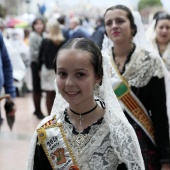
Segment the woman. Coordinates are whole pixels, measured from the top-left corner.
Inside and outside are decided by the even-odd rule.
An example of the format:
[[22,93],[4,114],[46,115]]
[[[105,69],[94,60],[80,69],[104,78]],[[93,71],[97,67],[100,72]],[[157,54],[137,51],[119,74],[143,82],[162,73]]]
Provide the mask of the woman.
[[[158,170],[163,169],[169,170],[170,159],[169,132],[169,128],[167,112],[168,110],[166,104],[165,79],[167,79],[165,76],[166,70],[160,58],[153,53],[146,50],[150,48],[146,46],[147,41],[143,43],[143,47],[136,44],[132,41],[141,33],[138,29],[140,24],[134,24],[134,18],[130,9],[122,5],[117,5],[107,9],[104,15],[106,33],[113,45],[108,49],[104,49],[110,56],[108,59],[110,64],[112,87],[116,94],[116,95],[120,102],[126,116],[136,132],[140,145],[145,164],[145,170]],[[144,39],[144,33],[140,38]]]
[[[12,101],[16,96],[16,90],[14,85],[14,81],[12,65],[4,40],[2,35],[0,32],[0,97],[3,92],[4,92],[9,95],[4,96],[8,98],[6,101],[5,105],[9,104],[7,103],[11,104],[11,113],[9,112],[9,108],[7,114],[7,120],[10,125],[9,125],[12,130],[13,121],[11,120],[10,122],[10,119],[14,117],[15,115],[16,107],[14,103]],[[3,118],[1,116],[1,106],[0,108],[0,129],[3,122]],[[10,118],[9,114],[10,115],[11,114],[11,118]],[[2,99],[1,97],[0,101]],[[6,110],[6,107],[5,108]]]
[[35,109],[34,113],[37,117],[39,119],[43,119],[44,117],[41,110],[41,91],[40,80],[39,73],[38,58],[40,47],[44,34],[45,28],[45,24],[44,20],[40,18],[37,18],[33,21],[32,26],[32,31],[29,36],[30,55],[31,62],[32,80],[33,96],[33,100]]
[[41,74],[41,87],[46,93],[46,103],[48,114],[52,113],[51,112],[51,110],[55,96],[55,92],[53,82],[55,78],[55,73],[53,69],[53,61],[58,50],[64,42],[64,38],[58,23],[56,20],[49,20],[47,23],[47,29],[48,35],[47,33],[47,38],[43,39],[42,42],[40,49],[39,58],[39,63]]
[[[169,72],[170,72],[170,15],[165,12],[159,12],[156,16],[149,28],[147,34],[148,38],[152,41],[152,44],[154,48],[159,54],[163,60]],[[153,27],[154,24],[154,29]]]
[[[109,92],[112,91],[110,80],[107,76],[106,71],[106,67],[102,68],[102,54],[98,47],[90,40],[83,38],[75,38],[67,41],[59,50],[54,63],[56,74],[56,82],[57,86],[56,93],[56,97],[51,115],[44,119],[39,125],[33,137],[27,169],[48,170],[52,169],[75,170],[102,170],[109,169],[116,170],[119,163],[124,162],[129,170],[135,169],[138,170],[144,170],[144,166],[138,142],[134,131],[126,119],[114,94]],[[94,95],[94,92],[99,95],[101,91],[103,99]]]

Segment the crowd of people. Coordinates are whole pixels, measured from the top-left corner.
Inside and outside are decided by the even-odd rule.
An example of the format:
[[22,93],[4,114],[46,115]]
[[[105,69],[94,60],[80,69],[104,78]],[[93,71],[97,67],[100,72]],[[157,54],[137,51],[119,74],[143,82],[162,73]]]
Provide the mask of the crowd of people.
[[[33,113],[38,119],[42,119],[46,116],[42,112],[41,105],[42,93],[46,93],[46,102],[47,110],[48,114],[50,114],[53,103],[55,96],[55,92],[53,84],[53,80],[55,76],[53,69],[53,61],[56,54],[61,45],[71,38],[78,38],[83,37],[96,40],[101,48],[102,44],[102,40],[104,36],[104,24],[102,21],[103,28],[102,32],[100,31],[101,36],[93,36],[92,32],[88,31],[84,25],[83,20],[78,17],[72,17],[69,22],[69,26],[66,26],[66,16],[62,15],[57,18],[53,18],[48,20],[42,17],[37,17],[32,23],[31,28],[22,29],[24,28],[10,28],[4,29],[4,25],[0,28],[3,28],[2,32],[4,37],[5,44],[7,48],[11,61],[13,68],[13,75],[16,92],[16,96],[24,96],[28,92],[32,92],[33,100],[34,107],[35,109]],[[101,25],[101,23],[97,24],[96,22],[96,26]],[[94,33],[98,31],[93,31]]]
[[[116,5],[107,9],[103,15],[96,18],[96,26],[92,32],[85,27],[82,20],[77,16],[71,17],[68,28],[65,23],[65,16],[61,16],[57,18],[50,19],[46,21],[42,18],[36,18],[32,24],[32,29],[27,37],[29,48],[30,61],[26,68],[30,67],[32,74],[32,90],[33,101],[35,109],[33,114],[39,119],[43,119],[37,127],[32,139],[27,167],[28,170],[67,169],[96,170],[112,169],[125,170],[170,170],[170,77],[170,15],[164,11],[160,11],[155,14],[152,21],[145,31],[140,14],[123,5]],[[45,116],[41,108],[41,100],[43,91],[46,93],[46,105],[49,116]]]

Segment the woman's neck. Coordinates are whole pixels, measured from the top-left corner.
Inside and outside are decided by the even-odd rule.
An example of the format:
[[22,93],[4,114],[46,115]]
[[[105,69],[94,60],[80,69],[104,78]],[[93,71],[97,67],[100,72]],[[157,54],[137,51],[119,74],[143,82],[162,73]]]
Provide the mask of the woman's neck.
[[114,45],[114,51],[113,49],[114,56],[121,58],[124,58],[125,57],[126,59],[127,55],[127,53],[128,55],[131,50],[132,50],[133,46],[133,43],[127,43],[129,44],[124,44]]
[[158,48],[161,53],[163,53],[165,51],[168,44],[169,43],[161,43],[157,41],[156,43],[157,43]]
[[96,102],[93,98],[92,100],[89,99],[88,101],[78,104],[74,105],[76,104],[70,104],[69,107],[76,112],[81,114],[82,113],[86,112],[93,108],[96,104]]
[[[96,122],[103,116],[104,112],[104,111],[101,107],[97,105],[97,107],[91,112],[87,114],[81,116],[74,113],[68,108],[68,111],[67,112],[70,120],[75,128],[79,131],[81,131],[85,129],[89,126]],[[87,111],[87,107],[83,107],[84,109],[80,111],[80,108],[78,111],[78,107],[76,111],[76,112],[81,113],[89,111],[90,110],[88,110]],[[96,101],[94,101],[94,104],[89,106],[88,109],[90,109],[94,108],[95,104],[96,106]],[[74,109],[76,109],[75,106]],[[71,109],[73,110],[72,107]]]
[[125,70],[125,65],[128,60],[128,58],[129,60],[131,56],[135,49],[135,44],[131,43],[132,44],[123,45],[125,44],[118,46],[114,46],[112,53],[113,53],[113,59],[117,67],[117,68],[122,75]]
[[44,34],[41,32],[35,31],[38,35],[42,36]]

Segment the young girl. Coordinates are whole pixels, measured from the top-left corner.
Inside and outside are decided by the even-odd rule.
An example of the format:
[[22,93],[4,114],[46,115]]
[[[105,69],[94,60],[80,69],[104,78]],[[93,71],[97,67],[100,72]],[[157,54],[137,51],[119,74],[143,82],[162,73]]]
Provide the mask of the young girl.
[[[141,154],[140,148],[134,131],[126,119],[114,94],[111,89],[110,80],[107,76],[106,63],[103,61],[101,52],[97,46],[90,40],[82,38],[78,38],[70,40],[60,48],[54,62],[56,74],[56,85],[57,83],[56,98],[51,115],[44,119],[39,125],[33,137],[30,151],[30,155],[27,168],[29,170],[35,169],[38,170],[56,169],[71,170],[103,170],[108,169],[116,170],[120,163],[124,162],[129,170],[144,170],[143,160]],[[103,69],[102,62],[104,66]]]

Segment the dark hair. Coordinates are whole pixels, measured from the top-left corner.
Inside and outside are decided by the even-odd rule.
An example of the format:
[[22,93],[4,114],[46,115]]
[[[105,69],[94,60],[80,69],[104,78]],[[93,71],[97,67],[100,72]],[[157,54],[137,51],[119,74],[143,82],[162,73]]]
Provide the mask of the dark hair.
[[134,31],[133,36],[135,36],[137,32],[137,27],[134,21],[134,18],[132,13],[130,9],[127,7],[123,5],[115,5],[117,6],[113,6],[107,9],[104,14],[104,19],[106,14],[109,10],[111,10],[120,9],[125,11],[127,14],[127,16],[130,22],[131,28],[135,30]]
[[158,16],[162,13],[164,13],[164,11],[158,11],[153,15],[153,19],[157,19]]
[[65,15],[62,15],[57,19],[60,24],[64,25],[65,23]]
[[44,19],[40,18],[36,18],[32,23],[32,30],[35,31],[36,31],[34,27],[36,25],[38,21],[42,21],[43,25],[44,23],[44,27],[43,31],[45,31],[45,23]]
[[102,24],[100,25],[104,25],[104,18],[100,16],[99,15],[96,21],[98,21]]
[[165,19],[170,20],[170,15],[168,13],[164,12],[160,12],[156,14],[158,15],[155,16],[156,21],[155,24],[155,29],[158,23],[158,21],[163,20]]
[[73,49],[78,49],[88,52],[91,56],[91,60],[94,70],[95,74],[100,78],[104,77],[103,76],[102,58],[102,55],[100,50],[96,44],[92,41],[88,39],[84,38],[72,38],[74,39],[69,39],[66,43],[62,45],[60,49],[58,51],[54,60],[54,69],[56,73],[56,64],[58,55],[60,52],[61,51],[65,49],[70,49],[75,48]]
[[29,37],[30,31],[29,29],[24,29],[24,38]]

